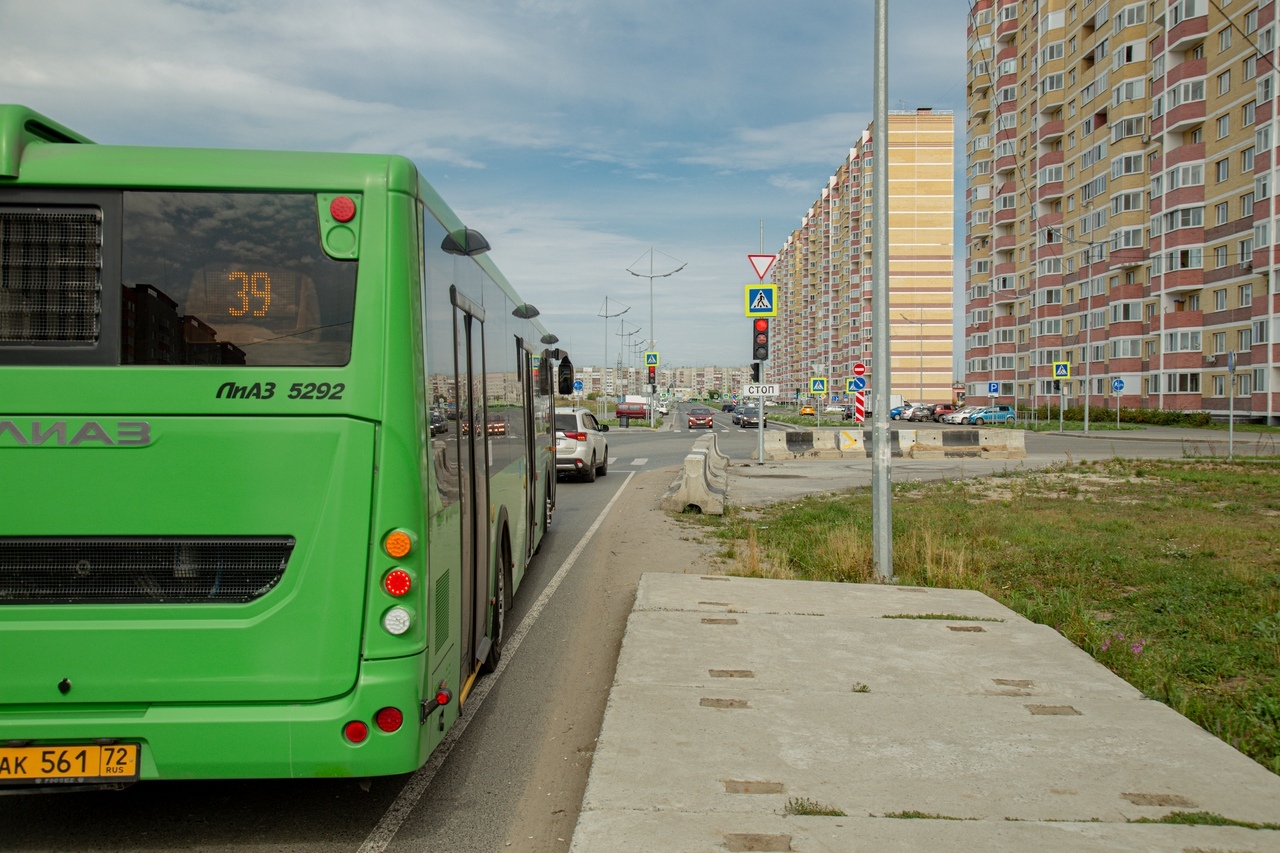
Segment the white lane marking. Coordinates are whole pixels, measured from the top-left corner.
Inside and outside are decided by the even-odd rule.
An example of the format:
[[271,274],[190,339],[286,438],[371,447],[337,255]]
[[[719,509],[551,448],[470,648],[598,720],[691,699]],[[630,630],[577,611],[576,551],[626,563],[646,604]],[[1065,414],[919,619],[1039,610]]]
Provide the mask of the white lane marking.
[[642,466],[648,463],[648,458],[635,458],[631,464],[637,466]]
[[461,715],[422,768],[415,772],[378,824],[371,832],[359,849],[357,853],[382,853],[426,790],[487,695],[517,651],[522,641],[625,489],[636,472],[628,472],[620,488],[602,510],[539,596],[524,619],[508,640],[498,665],[491,675],[478,680]]

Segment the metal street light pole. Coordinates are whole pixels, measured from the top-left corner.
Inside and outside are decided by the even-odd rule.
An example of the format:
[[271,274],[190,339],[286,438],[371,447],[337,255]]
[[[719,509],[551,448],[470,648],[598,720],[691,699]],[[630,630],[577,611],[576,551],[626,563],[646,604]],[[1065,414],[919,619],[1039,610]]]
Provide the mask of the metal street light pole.
[[[609,367],[607,353],[608,319],[616,316],[620,316],[630,310],[629,306],[624,306],[622,311],[612,314],[609,313],[609,297],[606,296],[602,314],[601,312],[596,315],[605,318],[605,330],[606,328],[604,357],[601,370],[601,391],[604,392],[604,376]],[[615,383],[615,392],[616,390],[616,381]]]
[[[647,278],[649,282],[650,312],[650,334],[649,338],[651,346],[656,350],[656,336],[654,332],[653,293],[653,279],[659,277],[668,277],[680,271],[686,266],[688,262],[681,262],[679,266],[671,271],[659,274],[654,274],[654,250],[651,246],[648,252],[649,258],[649,274],[639,273],[629,268],[627,271],[634,276]],[[655,426],[655,409],[653,396],[657,386],[650,386],[650,424],[651,428]]]
[[889,146],[888,111],[888,0],[875,0],[873,68],[872,208],[873,212],[872,255],[872,338],[873,368],[879,375],[873,383],[872,455],[873,537],[873,564],[879,581],[888,583],[894,579],[892,533],[890,430],[888,420],[891,356],[889,313],[889,221],[888,168]]

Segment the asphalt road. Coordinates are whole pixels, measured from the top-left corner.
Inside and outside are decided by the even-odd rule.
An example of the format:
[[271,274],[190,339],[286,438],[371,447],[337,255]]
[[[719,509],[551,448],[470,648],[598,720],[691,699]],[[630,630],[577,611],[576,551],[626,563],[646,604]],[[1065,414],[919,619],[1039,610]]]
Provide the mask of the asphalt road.
[[[0,797],[0,850],[61,851],[173,850],[300,851],[567,851],[577,816],[625,625],[643,571],[703,572],[711,565],[710,547],[694,542],[684,527],[656,509],[677,465],[703,431],[688,432],[682,410],[675,411],[666,430],[610,430],[610,474],[592,483],[561,482],[553,525],[518,594],[507,624],[514,627],[500,672],[481,681],[464,728],[418,774],[373,780],[367,791],[352,780],[145,783],[124,791]],[[754,432],[731,426],[728,415],[716,413],[721,449],[734,459],[745,486],[749,473],[787,477],[767,483],[771,494],[843,488],[870,476],[870,463],[810,463],[803,476],[747,464],[756,442]],[[1187,455],[1186,439],[1115,432],[1106,438],[1028,434],[1028,459],[1013,464],[1033,466],[1064,459]],[[955,461],[894,460],[895,478],[953,476]],[[982,473],[969,461],[967,475]]]

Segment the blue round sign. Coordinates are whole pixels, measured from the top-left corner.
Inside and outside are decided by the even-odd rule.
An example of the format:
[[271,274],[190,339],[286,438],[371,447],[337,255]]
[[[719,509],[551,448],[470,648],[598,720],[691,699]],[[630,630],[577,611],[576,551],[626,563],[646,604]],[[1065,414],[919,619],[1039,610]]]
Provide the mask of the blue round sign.
[[1112,390],[1117,392],[1122,391],[1124,387],[1124,383],[1122,379],[1116,378],[1111,383]]
[[575,380],[573,384],[573,389],[575,392],[579,392],[583,390],[584,386],[583,382],[580,380]]
[[857,376],[852,381],[852,386],[855,391],[860,391],[866,388],[866,379],[862,376]]

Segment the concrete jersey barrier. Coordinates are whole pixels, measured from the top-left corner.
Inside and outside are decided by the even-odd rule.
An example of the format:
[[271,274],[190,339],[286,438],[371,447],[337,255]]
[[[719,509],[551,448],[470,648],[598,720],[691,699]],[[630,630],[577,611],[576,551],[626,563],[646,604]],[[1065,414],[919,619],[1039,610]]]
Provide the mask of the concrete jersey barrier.
[[[953,457],[1025,458],[1025,431],[1005,428],[987,429],[908,429],[889,430],[890,456],[925,459]],[[835,428],[787,431],[767,430],[764,436],[764,459],[772,461],[799,459],[859,459],[871,456],[872,432],[870,428],[859,429]]]
[[685,457],[680,472],[670,488],[664,493],[661,503],[662,509],[673,512],[683,512],[693,507],[704,514],[723,515],[728,491],[729,480],[728,475],[729,457],[719,451],[716,436],[709,433],[696,441],[692,452]]

